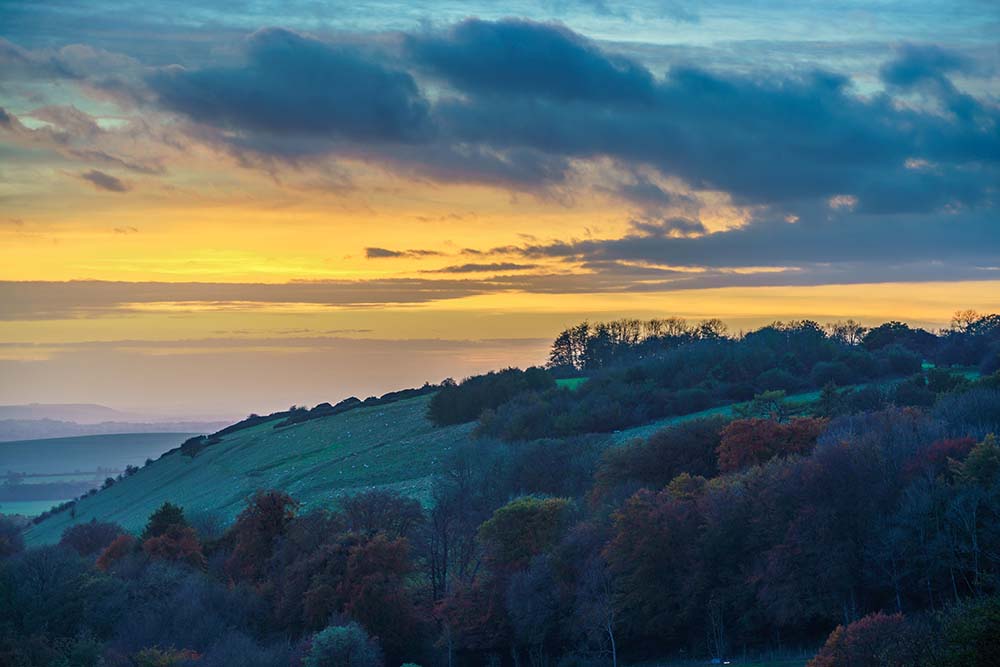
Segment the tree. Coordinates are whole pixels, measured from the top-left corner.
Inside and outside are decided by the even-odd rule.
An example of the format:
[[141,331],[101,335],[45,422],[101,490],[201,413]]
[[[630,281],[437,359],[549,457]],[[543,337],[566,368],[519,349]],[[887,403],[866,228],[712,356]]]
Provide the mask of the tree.
[[376,642],[371,639],[357,623],[349,623],[345,625],[328,627],[312,637],[308,652],[303,662],[304,667],[381,667],[383,663],[381,651]]
[[499,569],[518,570],[527,566],[532,557],[544,552],[556,543],[565,527],[570,500],[563,498],[541,498],[533,496],[526,496],[516,499],[496,510],[491,518],[482,524],[478,534],[486,545],[492,561]]
[[549,649],[554,648],[560,617],[558,588],[553,569],[547,558],[542,555],[534,558],[527,569],[513,574],[508,581],[506,595],[506,609],[516,647],[527,647],[531,665],[542,665],[548,662]]
[[829,324],[827,328],[830,334],[831,338],[845,345],[853,347],[860,345],[868,329],[852,319],[847,320]]
[[632,639],[666,642],[676,641],[693,618],[694,606],[699,600],[695,593],[699,570],[697,550],[699,529],[699,515],[695,502],[675,499],[664,491],[657,493],[642,489],[629,498],[613,518],[613,534],[603,553],[615,583],[615,613]]
[[762,392],[754,396],[753,400],[743,405],[735,406],[734,411],[738,416],[745,418],[767,418],[772,420],[781,421],[787,417],[788,407],[785,402],[786,391],[782,390],[771,390]]
[[117,562],[123,558],[135,548],[136,541],[135,538],[128,534],[121,534],[105,548],[96,560],[96,567],[102,571],[107,571]]
[[141,536],[142,541],[159,536],[164,534],[170,526],[177,525],[186,526],[187,524],[182,508],[169,502],[164,502],[150,517],[146,526]]
[[424,519],[423,512],[419,502],[393,491],[385,490],[370,490],[353,495],[341,501],[341,507],[346,519],[348,529],[370,536],[380,532],[392,537],[408,536]]
[[102,551],[118,537],[125,532],[121,526],[111,523],[98,522],[94,518],[90,522],[75,525],[68,528],[64,531],[59,544],[73,549],[83,556],[90,556]]
[[337,588],[338,597],[344,601],[343,613],[360,623],[368,632],[377,637],[391,658],[398,660],[408,654],[412,656],[419,646],[419,620],[405,579],[413,569],[409,557],[409,545],[405,538],[390,539],[381,533],[350,548],[342,580]]
[[924,661],[923,642],[917,641],[902,614],[886,615],[880,612],[864,617],[846,626],[838,626],[830,635],[818,654],[808,663],[806,667],[914,667],[931,664]]
[[21,528],[15,520],[4,515],[0,515],[0,559],[9,557],[22,551],[24,547],[23,539]]
[[809,453],[828,421],[821,418],[796,418],[786,423],[781,423],[770,420],[753,418],[734,420],[722,430],[721,439],[718,448],[718,469],[723,472],[732,472],[763,463],[777,456]]
[[726,421],[723,417],[690,420],[659,430],[645,440],[638,440],[621,447],[606,448],[596,474],[593,492],[595,498],[605,496],[615,489],[637,483],[647,488],[658,489],[663,487],[680,474],[685,473],[711,478],[717,474],[717,449],[720,443],[721,433]]
[[951,329],[960,333],[966,333],[982,318],[977,311],[969,309],[969,310],[956,311],[951,319],[950,326]]
[[598,651],[609,656],[613,667],[617,667],[617,635],[619,620],[614,601],[614,583],[607,562],[599,555],[594,555],[584,566],[577,588],[574,607],[575,618],[583,632],[588,646],[596,646]]
[[246,508],[239,514],[227,537],[234,543],[233,551],[226,562],[226,571],[236,579],[259,580],[263,577],[267,563],[272,554],[276,539],[284,534],[289,524],[294,517],[298,502],[281,490],[257,491],[248,501]]
[[194,530],[189,526],[177,524],[171,524],[163,534],[149,538],[143,542],[143,550],[150,558],[182,563],[201,569],[206,566],[206,560],[200,543]]

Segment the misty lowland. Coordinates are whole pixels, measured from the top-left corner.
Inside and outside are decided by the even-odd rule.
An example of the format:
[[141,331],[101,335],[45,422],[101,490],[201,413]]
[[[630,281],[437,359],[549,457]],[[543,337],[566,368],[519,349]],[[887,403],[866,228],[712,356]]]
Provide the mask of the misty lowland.
[[85,492],[41,511],[4,516],[0,538],[0,656],[4,664],[129,665],[500,665],[733,664],[825,667],[836,665],[994,665],[1000,647],[1000,316],[965,312],[938,334],[893,321],[868,329],[851,320],[824,326],[795,320],[730,335],[718,319],[689,324],[678,318],[581,323],[557,336],[545,367],[507,368],[454,381],[249,417],[210,433],[89,436],[0,443],[6,475],[2,497],[42,498],[57,473],[89,484],[75,451],[86,445],[107,470],[124,467]]

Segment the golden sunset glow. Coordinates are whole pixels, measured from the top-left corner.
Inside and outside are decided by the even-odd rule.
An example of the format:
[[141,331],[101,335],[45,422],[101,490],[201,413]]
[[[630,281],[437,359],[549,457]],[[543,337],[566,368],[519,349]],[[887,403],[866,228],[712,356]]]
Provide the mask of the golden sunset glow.
[[[753,48],[783,32],[772,26],[707,18],[704,23],[648,17],[632,25],[577,8],[527,22],[434,11],[440,24],[423,25],[419,8],[408,7],[399,23],[380,13],[357,15],[353,27],[303,22],[289,14],[254,13],[224,32],[232,17],[204,7],[193,33],[164,30],[161,16],[139,30],[79,28],[48,12],[49,37],[43,40],[27,18],[2,36],[0,105],[0,360],[6,364],[0,400],[40,400],[54,384],[68,401],[87,385],[72,362],[87,350],[106,357],[104,363],[141,372],[149,358],[198,359],[195,372],[208,396],[221,381],[222,358],[278,358],[365,343],[382,352],[372,368],[390,369],[424,341],[453,341],[453,362],[421,365],[429,379],[483,370],[510,350],[508,364],[544,362],[545,341],[573,322],[623,317],[723,318],[733,333],[779,319],[902,321],[934,329],[946,325],[955,307],[997,311],[1000,287],[995,209],[995,69],[975,64],[976,23],[958,24],[946,40],[965,61],[902,44],[886,25],[868,28],[864,39],[887,46],[848,57],[802,52],[783,74]],[[353,383],[340,376],[295,398],[313,402],[337,397]],[[524,62],[517,45],[529,36],[566,61]],[[939,113],[953,103],[943,77],[953,77],[969,100],[963,113]],[[268,404],[290,400],[287,388],[262,392]],[[502,67],[487,44],[505,44]],[[384,391],[406,383],[380,380],[371,386]],[[880,107],[878,91],[897,101]]]

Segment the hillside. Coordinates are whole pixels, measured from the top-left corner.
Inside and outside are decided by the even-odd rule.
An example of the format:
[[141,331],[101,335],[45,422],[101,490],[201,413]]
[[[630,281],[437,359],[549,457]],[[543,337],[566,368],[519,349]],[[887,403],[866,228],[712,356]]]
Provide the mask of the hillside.
[[165,501],[181,505],[191,516],[209,512],[228,522],[241,510],[246,498],[259,488],[281,488],[302,502],[304,511],[319,508],[344,492],[377,486],[394,488],[418,497],[425,496],[436,462],[453,446],[471,433],[474,423],[436,429],[426,418],[428,395],[385,405],[360,408],[341,414],[276,429],[274,420],[224,436],[218,444],[212,445],[192,459],[177,452],[167,455],[108,489],[76,502],[75,519],[68,510],[53,516],[26,531],[26,541],[33,545],[57,542],[66,527],[93,519],[116,522],[132,531],[140,531],[151,513]]

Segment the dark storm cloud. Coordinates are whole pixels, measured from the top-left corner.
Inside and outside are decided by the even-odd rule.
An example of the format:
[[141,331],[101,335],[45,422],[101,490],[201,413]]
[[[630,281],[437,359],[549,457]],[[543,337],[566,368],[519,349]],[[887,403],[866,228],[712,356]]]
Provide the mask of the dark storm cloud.
[[519,251],[522,256],[534,258],[559,258],[570,261],[630,261],[675,266],[716,268],[739,267],[783,267],[860,262],[872,263],[869,278],[878,275],[880,269],[889,265],[914,262],[970,263],[970,267],[996,268],[1000,263],[1000,237],[996,217],[988,213],[945,216],[930,215],[881,217],[858,215],[846,215],[789,223],[782,220],[767,220],[739,228],[691,237],[680,237],[651,232],[648,226],[639,226],[636,232],[617,239],[571,241],[523,246]]
[[532,95],[567,100],[582,100],[602,102],[649,102],[653,97],[654,79],[646,68],[631,60],[606,54],[584,38],[562,26],[514,19],[491,22],[468,18],[443,34],[415,35],[406,38],[406,49],[417,62],[463,91],[496,94]]
[[409,73],[392,69],[366,58],[355,50],[329,44],[284,29],[270,28],[258,31],[248,38],[245,65],[230,67],[212,67],[190,70],[175,66],[158,72],[148,80],[164,107],[183,114],[196,121],[233,131],[253,132],[275,136],[320,136],[327,139],[372,142],[416,140],[425,134],[428,117],[428,105]]
[[[864,99],[853,94],[844,79],[822,72],[803,77],[776,79],[726,76],[695,69],[674,69],[658,86],[654,105],[637,107],[558,102],[539,98],[465,98],[443,101],[437,110],[439,122],[463,142],[483,144],[497,148],[527,147],[567,158],[589,159],[607,157],[635,165],[647,165],[682,179],[695,188],[723,190],[745,203],[769,204],[866,191],[867,196],[880,198],[886,210],[893,192],[903,193],[893,204],[905,207],[909,202],[905,193],[919,189],[938,193],[938,200],[973,204],[996,180],[1000,148],[996,110],[979,106],[978,121],[942,117],[934,113],[898,108],[886,94]],[[913,156],[939,163],[935,171],[920,175],[904,165]],[[987,169],[968,173],[958,168],[970,160],[986,163]],[[956,171],[963,173],[964,188],[953,192],[952,181]]]
[[129,186],[118,178],[109,174],[96,170],[90,170],[79,175],[80,178],[90,183],[97,189],[117,193],[123,193],[129,190]]
[[[239,154],[291,160],[339,156],[374,161],[416,178],[451,183],[486,183],[521,191],[540,192],[568,183],[575,161],[610,159],[628,173],[652,172],[679,179],[694,189],[726,191],[740,204],[782,206],[843,195],[855,196],[859,212],[893,213],[984,205],[999,179],[1000,141],[997,106],[957,91],[948,76],[970,72],[966,58],[936,47],[903,46],[880,73],[888,91],[861,97],[845,77],[822,70],[793,74],[759,71],[722,73],[677,64],[659,79],[640,62],[607,52],[564,26],[520,20],[484,21],[470,18],[448,29],[403,35],[400,55],[384,44],[350,48],[271,27],[248,37],[244,64],[196,69],[170,67],[148,79],[161,105],[198,123]],[[650,210],[680,203],[647,176],[600,188]],[[950,113],[926,106],[900,105],[890,91],[916,87]],[[433,103],[401,65],[406,59],[438,81]],[[926,170],[908,167],[914,159],[930,166]]]

